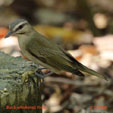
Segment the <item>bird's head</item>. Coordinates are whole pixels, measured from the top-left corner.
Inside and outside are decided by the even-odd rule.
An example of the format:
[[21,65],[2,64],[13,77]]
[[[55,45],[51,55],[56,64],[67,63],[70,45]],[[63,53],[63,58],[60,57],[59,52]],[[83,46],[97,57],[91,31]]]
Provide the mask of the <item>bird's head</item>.
[[19,19],[13,22],[9,25],[9,31],[7,35],[4,37],[6,38],[13,35],[17,36],[20,35],[25,35],[26,33],[30,33],[32,29],[31,25],[29,24],[27,20],[21,19]]

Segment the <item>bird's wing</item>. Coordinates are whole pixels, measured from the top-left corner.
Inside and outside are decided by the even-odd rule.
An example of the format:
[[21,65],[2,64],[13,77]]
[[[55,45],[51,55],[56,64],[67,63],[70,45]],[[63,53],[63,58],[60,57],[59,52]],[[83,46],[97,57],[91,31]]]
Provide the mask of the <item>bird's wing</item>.
[[27,48],[30,54],[32,54],[32,56],[33,56],[44,63],[45,63],[53,67],[56,67],[61,69],[61,68],[65,70],[68,68],[72,68],[72,66],[71,62],[72,62],[64,53],[57,44],[47,39],[40,39],[41,37],[38,39],[39,38],[35,38],[35,40],[31,40],[31,42],[29,43]]

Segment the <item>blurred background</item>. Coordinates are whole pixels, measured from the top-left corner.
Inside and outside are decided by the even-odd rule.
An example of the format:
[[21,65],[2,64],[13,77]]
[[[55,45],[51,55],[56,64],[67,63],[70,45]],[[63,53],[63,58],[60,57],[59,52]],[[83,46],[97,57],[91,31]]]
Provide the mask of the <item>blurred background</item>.
[[4,38],[8,31],[8,25],[12,22],[19,18],[23,18],[29,21],[31,25],[33,25],[35,29],[44,35],[52,40],[54,40],[59,44],[60,44],[71,54],[80,62],[92,69],[102,74],[107,76],[111,80],[106,81],[96,77],[90,76],[83,78],[78,77],[70,74],[71,73],[62,73],[62,75],[56,75],[54,74],[44,79],[42,95],[43,105],[47,107],[42,111],[45,113],[91,113],[97,112],[102,113],[104,112],[109,113],[113,113],[113,81],[112,83],[113,77],[113,0],[0,0],[0,50],[11,55],[15,57],[17,56],[21,56],[23,57],[18,45],[17,38],[15,36],[5,39]]

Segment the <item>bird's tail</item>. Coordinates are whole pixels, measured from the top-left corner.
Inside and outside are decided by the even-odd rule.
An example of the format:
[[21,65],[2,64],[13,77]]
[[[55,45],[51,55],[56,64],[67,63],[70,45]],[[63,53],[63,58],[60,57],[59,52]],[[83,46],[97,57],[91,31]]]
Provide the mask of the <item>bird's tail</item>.
[[[82,75],[82,76],[88,74],[88,75],[92,75],[102,78],[106,80],[108,80],[106,76],[102,75],[95,71],[87,67],[80,63],[76,60],[68,53],[66,53],[66,52],[62,50],[67,57],[72,61],[72,65],[77,68],[72,70],[74,71],[69,71],[76,74],[76,70],[78,70],[77,74]],[[87,74],[84,74],[85,73]]]
[[88,73],[86,74],[90,75],[88,74],[92,75],[102,78],[106,80],[108,80],[106,76],[102,75],[95,71],[85,66],[77,61],[76,62],[75,64],[79,70],[80,71],[84,73]]

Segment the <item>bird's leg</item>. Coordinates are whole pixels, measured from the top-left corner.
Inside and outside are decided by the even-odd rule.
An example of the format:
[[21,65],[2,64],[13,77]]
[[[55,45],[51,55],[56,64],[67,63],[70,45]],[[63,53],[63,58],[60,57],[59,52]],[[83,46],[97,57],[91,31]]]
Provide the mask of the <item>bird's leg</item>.
[[41,72],[42,73],[36,72],[35,71],[35,75],[41,78],[44,78],[48,76],[53,74],[53,72],[50,72],[46,74],[44,74]]
[[45,74],[41,71],[44,69],[48,69],[44,67],[38,67],[37,72],[36,70],[35,75],[39,77],[40,78],[44,78],[48,76],[53,74],[53,72],[48,72],[50,73]]

